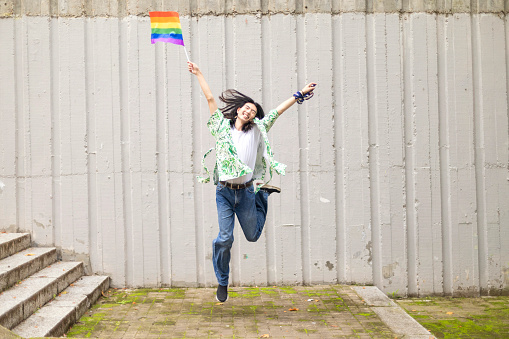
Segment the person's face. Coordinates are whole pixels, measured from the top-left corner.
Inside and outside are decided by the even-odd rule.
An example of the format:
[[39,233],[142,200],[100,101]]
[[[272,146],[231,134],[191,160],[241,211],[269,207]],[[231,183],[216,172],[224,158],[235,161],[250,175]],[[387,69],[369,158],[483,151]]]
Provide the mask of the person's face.
[[253,120],[257,113],[255,104],[250,103],[246,103],[241,107],[237,109],[237,118],[241,120],[244,123],[246,123],[252,120]]

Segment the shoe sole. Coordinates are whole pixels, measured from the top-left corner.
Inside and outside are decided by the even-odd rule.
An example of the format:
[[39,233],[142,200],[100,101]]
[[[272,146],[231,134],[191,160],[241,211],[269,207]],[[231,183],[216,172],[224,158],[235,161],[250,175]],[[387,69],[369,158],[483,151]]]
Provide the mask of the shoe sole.
[[281,193],[281,189],[275,186],[268,185],[264,185],[261,183],[257,184],[260,185],[261,185],[260,190],[264,191],[270,194],[275,193]]
[[219,300],[216,294],[216,300],[219,302],[224,302],[228,301],[228,295],[226,299],[227,300],[221,301]]
[[280,190],[268,189],[261,188],[260,190],[264,191],[270,194],[274,193],[278,193],[282,192]]

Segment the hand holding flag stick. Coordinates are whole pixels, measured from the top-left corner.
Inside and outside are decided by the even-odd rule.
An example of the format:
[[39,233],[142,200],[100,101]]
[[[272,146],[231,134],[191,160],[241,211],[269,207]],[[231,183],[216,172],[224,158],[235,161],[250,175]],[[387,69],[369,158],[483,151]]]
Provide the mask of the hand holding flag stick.
[[167,42],[183,46],[184,48],[187,60],[190,61],[188,55],[187,51],[184,44],[179,16],[178,12],[149,12],[151,24],[151,40],[152,44],[153,44],[159,41],[162,42]]

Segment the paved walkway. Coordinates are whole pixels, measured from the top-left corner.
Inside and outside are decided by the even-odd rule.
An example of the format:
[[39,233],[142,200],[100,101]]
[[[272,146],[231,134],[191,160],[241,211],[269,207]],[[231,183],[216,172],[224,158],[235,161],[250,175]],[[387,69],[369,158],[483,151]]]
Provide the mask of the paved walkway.
[[[403,310],[388,300],[376,287],[356,287],[340,285],[330,286],[304,286],[255,288],[230,287],[229,301],[222,303],[215,301],[215,288],[117,290],[112,289],[68,332],[67,337],[114,338],[371,338],[433,338],[421,327],[420,335],[412,335],[411,331],[404,335],[409,323],[403,322],[403,329],[383,313]],[[396,317],[401,318],[401,313],[396,313]]]

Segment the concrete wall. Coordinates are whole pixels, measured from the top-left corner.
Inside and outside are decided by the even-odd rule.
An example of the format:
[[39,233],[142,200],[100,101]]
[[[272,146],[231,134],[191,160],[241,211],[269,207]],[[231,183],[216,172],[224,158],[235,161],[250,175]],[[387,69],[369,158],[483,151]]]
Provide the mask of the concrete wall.
[[[192,60],[201,66],[216,96],[224,89],[234,87],[252,96],[270,110],[310,80],[320,83],[315,98],[284,113],[269,134],[278,160],[288,165],[287,176],[275,178],[273,183],[283,188],[283,194],[271,196],[267,226],[258,243],[248,243],[237,228],[232,260],[232,283],[244,285],[334,283],[375,284],[386,292],[404,295],[501,293],[509,290],[509,187],[508,152],[509,22],[504,14],[368,13],[334,13],[217,15],[181,16],[184,38]],[[91,272],[111,275],[114,286],[207,286],[216,284],[211,262],[211,243],[217,232],[214,185],[197,183],[202,154],[214,144],[205,126],[209,113],[196,80],[187,72],[183,47],[151,43],[148,16],[93,17],[49,17],[50,12],[41,11],[44,4],[72,7],[73,2],[45,1],[38,16],[8,15],[0,20],[0,229],[30,231],[36,244],[58,246],[64,258],[84,259]],[[341,5],[361,2],[343,1]]]

